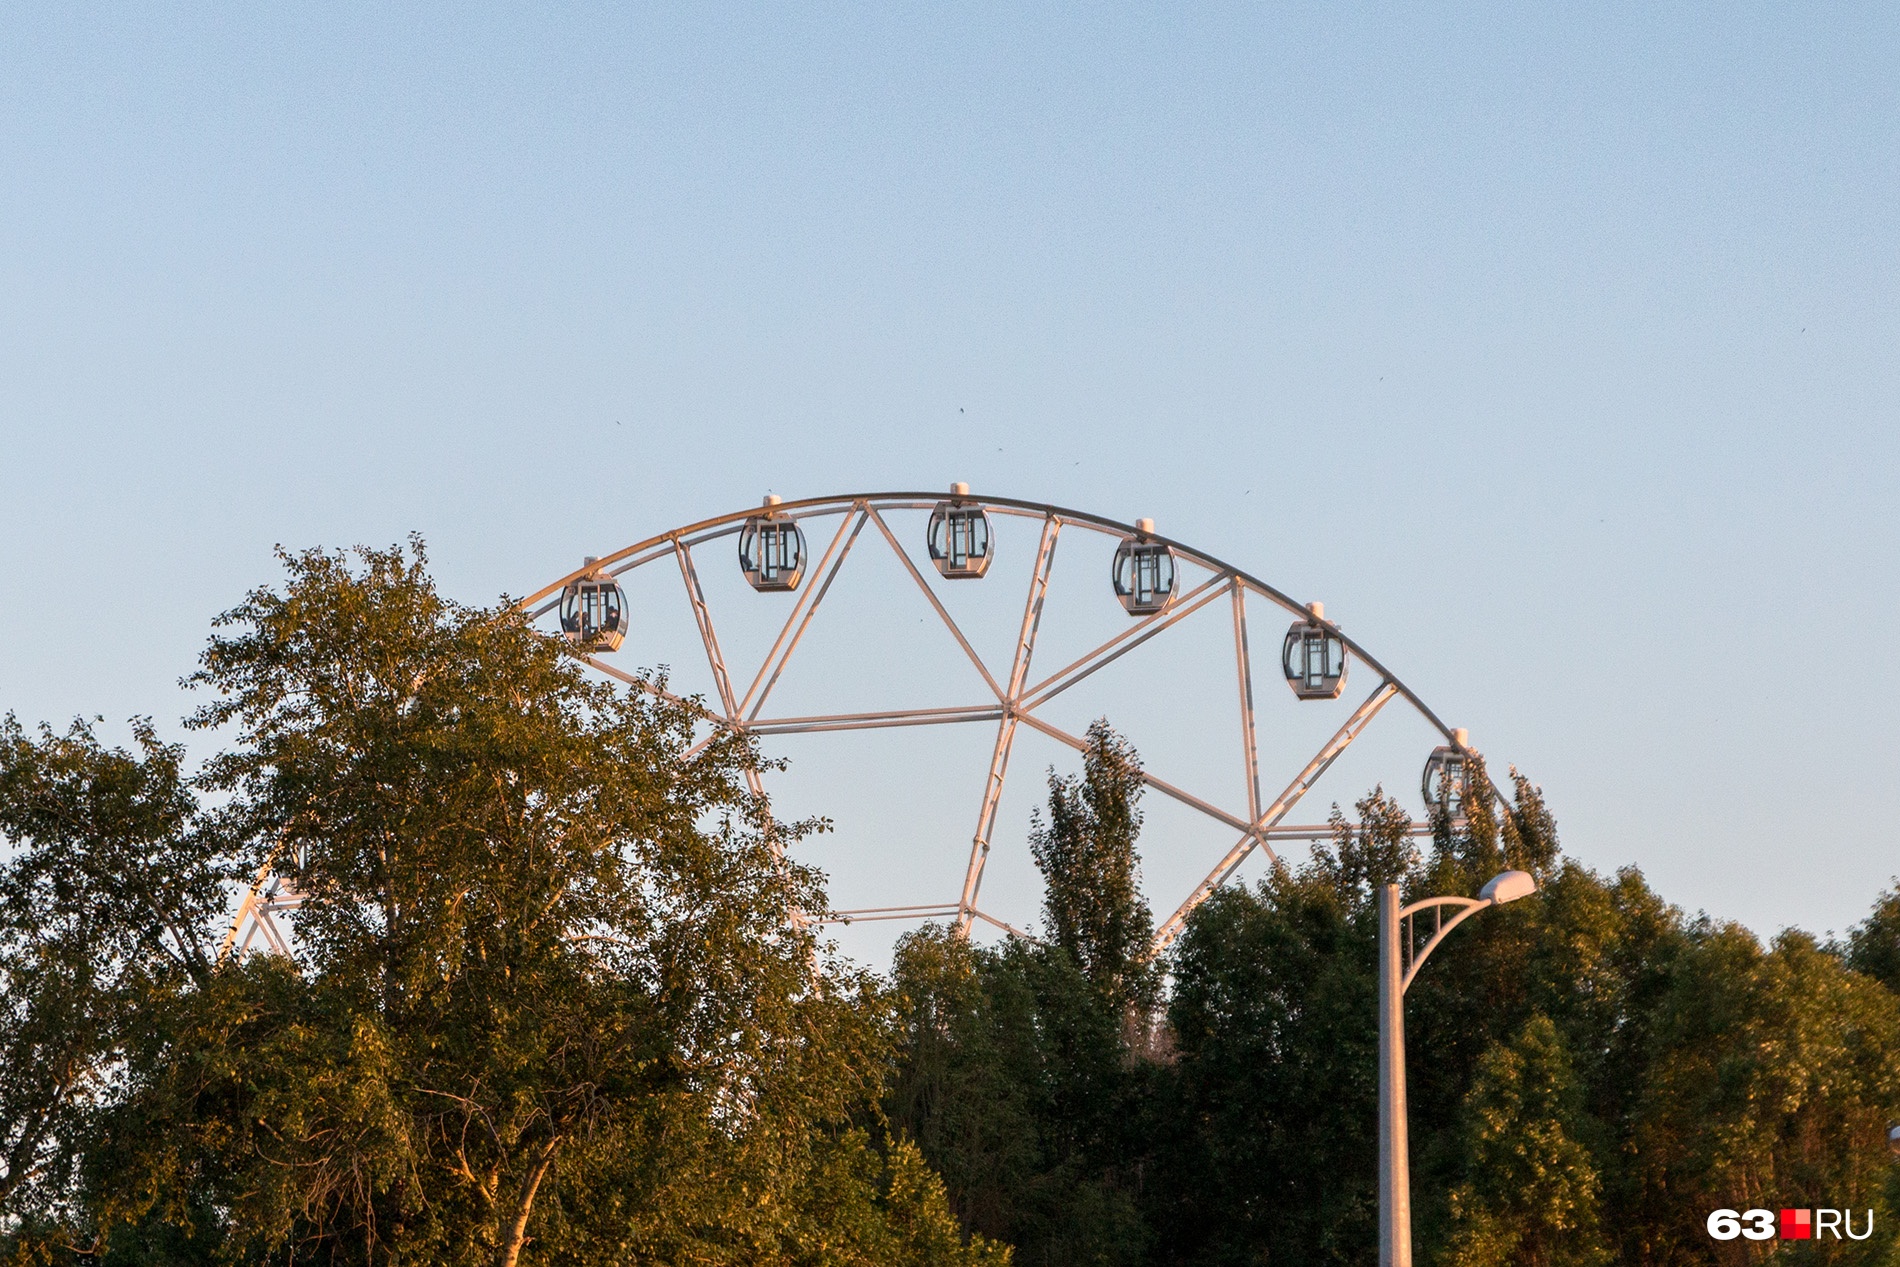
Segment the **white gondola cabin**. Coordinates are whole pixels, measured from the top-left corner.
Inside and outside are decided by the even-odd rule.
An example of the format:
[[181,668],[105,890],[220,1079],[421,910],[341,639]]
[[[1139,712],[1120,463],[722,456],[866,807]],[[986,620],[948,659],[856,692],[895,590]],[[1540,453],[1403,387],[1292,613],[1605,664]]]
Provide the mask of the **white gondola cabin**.
[[1112,577],[1115,593],[1128,613],[1134,616],[1152,615],[1164,611],[1174,598],[1177,572],[1173,551],[1166,543],[1153,539],[1154,522],[1151,518],[1137,521],[1137,534],[1122,541],[1114,556]]
[[[620,649],[627,630],[626,599],[621,587],[610,576],[591,574],[570,583],[563,591],[560,607],[560,621],[563,634],[570,643],[589,651],[611,652]],[[597,561],[593,556],[583,561],[590,566]]]
[[747,581],[756,590],[763,592],[782,592],[796,590],[802,578],[806,555],[804,537],[796,521],[775,515],[772,509],[781,501],[776,495],[765,498],[766,513],[748,519],[739,534],[738,559]]
[[927,538],[928,554],[940,574],[948,579],[977,579],[985,574],[993,557],[990,524],[983,507],[965,502],[969,489],[966,483],[956,483],[951,486],[952,500],[938,503],[929,520]]
[[1421,793],[1429,812],[1443,806],[1455,821],[1464,818],[1462,806],[1469,783],[1471,764],[1467,730],[1460,728],[1452,732],[1453,743],[1435,748],[1425,764],[1421,778]]
[[1298,698],[1303,700],[1336,699],[1343,689],[1348,667],[1347,648],[1338,633],[1324,623],[1324,605],[1314,601],[1309,606],[1310,619],[1296,623],[1290,627],[1283,643],[1283,669],[1287,682]]

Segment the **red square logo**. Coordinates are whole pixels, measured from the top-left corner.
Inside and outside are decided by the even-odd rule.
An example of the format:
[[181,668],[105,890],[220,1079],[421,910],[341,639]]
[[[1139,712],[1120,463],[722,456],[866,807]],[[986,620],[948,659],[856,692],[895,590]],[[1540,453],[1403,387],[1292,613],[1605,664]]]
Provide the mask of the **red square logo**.
[[1780,1209],[1779,1228],[1780,1240],[1812,1239],[1812,1211],[1808,1209]]

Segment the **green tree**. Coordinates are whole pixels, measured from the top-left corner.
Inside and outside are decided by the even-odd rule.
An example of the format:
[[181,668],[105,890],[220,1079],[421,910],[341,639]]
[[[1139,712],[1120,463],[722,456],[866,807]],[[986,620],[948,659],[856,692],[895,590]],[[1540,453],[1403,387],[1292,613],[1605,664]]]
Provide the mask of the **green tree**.
[[218,849],[181,774],[181,749],[161,743],[148,721],[133,722],[137,753],[103,745],[90,725],[76,722],[64,735],[44,729],[35,738],[9,714],[0,730],[0,933],[0,1229],[17,1219],[51,1219],[70,1212],[86,1131],[111,1090],[127,1043],[153,997],[207,979],[212,964],[205,931],[224,901]]
[[1879,980],[1891,990],[1900,992],[1900,881],[1896,881],[1895,887],[1881,894],[1868,918],[1850,932],[1847,945],[1847,962],[1855,970]]
[[889,1098],[891,1121],[916,1139],[926,1159],[942,1175],[952,1204],[968,1228],[1015,1246],[1018,1263],[1036,1265],[1137,1263],[1150,1242],[1138,1205],[1139,1140],[1146,1109],[1149,1065],[1131,1058],[1124,1021],[1063,950],[1014,941],[994,949],[973,947],[949,930],[929,926],[901,942],[895,967],[900,1029],[899,1062]]
[[1873,1207],[1883,1236],[1861,1244],[1818,1240],[1795,1252],[1801,1260],[1873,1263],[1894,1249],[1893,1167],[1884,1142],[1887,1125],[1900,1117],[1900,1000],[1877,983],[1846,969],[1804,933],[1784,932],[1766,952],[1751,933],[1737,926],[1703,922],[1679,956],[1652,1026],[1650,1071],[1635,1123],[1631,1160],[1646,1194],[1648,1239],[1636,1261],[1660,1263],[1745,1263],[1761,1257],[1751,1242],[1711,1242],[1681,1210],[1792,1206]]
[[1147,1009],[1154,1005],[1160,976],[1147,958],[1153,920],[1139,889],[1139,857],[1136,846],[1141,824],[1142,767],[1137,752],[1101,718],[1087,728],[1083,773],[1078,777],[1050,773],[1048,819],[1033,811],[1029,839],[1031,853],[1043,877],[1046,932],[1049,942],[1067,953],[1117,1010]]
[[[944,1206],[900,1150],[880,1154],[855,1127],[874,1110],[886,1061],[885,1002],[872,980],[822,955],[798,915],[824,909],[817,875],[779,853],[812,824],[775,824],[741,778],[757,757],[731,735],[687,758],[695,714],[660,697],[590,683],[564,649],[511,611],[462,608],[437,594],[417,548],[286,555],[287,585],[256,591],[222,620],[193,682],[214,694],[193,722],[236,739],[206,764],[203,785],[225,800],[217,824],[249,866],[270,862],[306,896],[294,919],[299,963],[251,957],[149,1010],[87,1165],[96,1216],[127,1256],[161,1260],[183,1243],[225,1257],[376,1264],[643,1261],[806,1263],[997,1261],[990,1247],[943,1241]],[[856,1211],[832,1227],[823,1209]]]
[[914,1143],[900,1139],[880,1152],[865,1131],[857,1130],[822,1142],[813,1165],[803,1175],[798,1223],[782,1261],[815,1267],[953,1267],[1006,1267],[1011,1260],[1009,1248],[978,1237],[968,1239],[947,1202],[942,1181],[931,1169]]
[[1579,1137],[1595,1128],[1585,1111],[1583,1093],[1558,1030],[1547,1017],[1535,1014],[1508,1043],[1496,1045],[1484,1056],[1465,1106],[1466,1179],[1451,1192],[1452,1236],[1444,1261],[1452,1267],[1596,1267],[1612,1257],[1603,1235],[1600,1206],[1601,1183],[1592,1150]]
[[1141,772],[1138,754],[1102,720],[1090,726],[1081,777],[1050,775],[1048,816],[1032,819],[1031,849],[1045,879],[1045,944],[1014,940],[996,949],[977,948],[946,930],[928,927],[900,942],[894,972],[899,1009],[899,1063],[888,1100],[892,1121],[917,1140],[922,1153],[943,1176],[951,1202],[967,1226],[1014,1245],[1019,1263],[1032,1265],[1136,1263],[1151,1243],[1139,1202],[1158,1069],[1149,1058],[1150,1024],[1161,978],[1145,957],[1153,925],[1138,887]]
[[1170,1017],[1178,1058],[1170,1089],[1178,1098],[1156,1128],[1154,1219],[1176,1262],[1363,1261],[1375,1236],[1376,887],[1397,881],[1406,897],[1471,892],[1505,864],[1526,865],[1541,877],[1538,898],[1490,912],[1462,927],[1410,989],[1407,1008],[1415,1237],[1422,1261],[1437,1253],[1453,1231],[1449,1192],[1477,1172],[1469,1156],[1466,1101],[1486,1055],[1541,1011],[1557,1022],[1583,1102],[1578,1134],[1594,1151],[1608,1210],[1625,1195],[1615,1162],[1628,1115],[1643,1086],[1649,1015],[1667,987],[1668,962],[1680,935],[1678,918],[1630,871],[1608,881],[1561,857],[1551,817],[1534,785],[1515,777],[1510,813],[1480,802],[1440,821],[1429,855],[1419,855],[1404,809],[1376,790],[1347,817],[1335,809],[1333,834],[1303,867],[1280,866],[1254,889],[1219,892],[1197,912],[1176,948]]
[[[781,853],[819,823],[778,823],[746,786],[758,755],[732,735],[696,749],[692,707],[591,683],[564,649],[509,611],[461,608],[435,593],[418,549],[287,556],[287,584],[254,593],[219,625],[195,681],[212,696],[196,722],[230,744],[194,778],[142,722],[132,751],[105,746],[88,726],[30,734],[9,717],[0,741],[0,1262],[577,1264],[603,1262],[943,1267],[1014,1260],[1025,1265],[1364,1262],[1376,1231],[1375,892],[1470,893],[1505,865],[1532,871],[1540,893],[1465,924],[1414,985],[1407,1004],[1416,1240],[1422,1261],[1663,1264],[1894,1263],[1900,1184],[1883,1136],[1900,1112],[1900,889],[1833,948],[1791,932],[1765,950],[1745,929],[1682,916],[1630,869],[1605,877],[1564,857],[1542,792],[1513,770],[1503,802],[1477,767],[1459,804],[1438,806],[1424,854],[1404,809],[1375,789],[1302,866],[1277,865],[1259,886],[1216,893],[1175,943],[1166,1009],[1138,888],[1139,757],[1102,722],[1092,727],[1080,777],[1056,778],[1033,830],[1049,941],[982,948],[934,927],[903,940],[889,984],[831,958],[798,916],[824,910],[820,877]],[[307,896],[295,919],[298,956],[215,960],[230,879],[269,863]],[[1708,1239],[1698,1216],[1714,1207],[1847,1205],[1876,1209],[1876,1240],[1767,1247]]]
[[1174,988],[1168,1014],[1175,1050],[1170,1104],[1156,1133],[1151,1209],[1166,1263],[1359,1262],[1370,1252],[1377,1225],[1375,1180],[1376,1134],[1376,888],[1414,875],[1419,864],[1405,810],[1377,790],[1358,804],[1356,822],[1334,809],[1332,837],[1303,868],[1277,865],[1256,888],[1218,891],[1195,912],[1173,955]]

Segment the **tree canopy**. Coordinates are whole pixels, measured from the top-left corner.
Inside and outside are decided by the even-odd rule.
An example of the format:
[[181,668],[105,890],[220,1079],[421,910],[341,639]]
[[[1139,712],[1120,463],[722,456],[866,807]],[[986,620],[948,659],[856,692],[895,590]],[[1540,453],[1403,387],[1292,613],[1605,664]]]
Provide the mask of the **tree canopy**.
[[[1501,805],[1480,768],[1462,804],[1444,806],[1423,849],[1402,806],[1375,789],[1303,865],[1276,865],[1259,885],[1220,890],[1195,912],[1169,958],[1167,989],[1148,1028],[1118,1026],[1064,943],[972,950],[937,932],[910,939],[895,968],[904,1028],[891,1117],[913,1131],[968,1224],[1016,1245],[1020,1263],[1367,1263],[1377,1250],[1376,886],[1396,882],[1406,897],[1472,893],[1505,866],[1532,871],[1540,894],[1464,924],[1417,980],[1407,1000],[1415,1243],[1421,1264],[1663,1265],[1762,1262],[1765,1248],[1710,1239],[1702,1222],[1714,1208],[1854,1206],[1880,1230],[1867,1242],[1821,1239],[1782,1251],[1787,1261],[1887,1264],[1900,1249],[1900,1172],[1884,1146],[1885,1123],[1900,1120],[1900,999],[1881,975],[1892,926],[1891,896],[1838,948],[1790,932],[1766,948],[1742,927],[1685,915],[1659,898],[1633,868],[1604,877],[1563,856],[1542,792],[1514,772]],[[1052,783],[1049,822],[1088,820],[1072,810],[1085,779]],[[1103,903],[1122,901],[1115,869],[1105,871]]]
[[[1000,1262],[1002,1251],[964,1238],[916,1150],[882,1130],[877,1108],[888,1043],[878,982],[823,952],[801,916],[824,910],[820,878],[781,848],[818,824],[776,824],[742,778],[757,755],[731,736],[688,756],[693,714],[665,698],[590,683],[564,649],[506,609],[466,609],[438,595],[415,549],[286,555],[286,584],[256,591],[220,620],[192,682],[210,696],[191,724],[226,741],[194,780],[180,780],[178,752],[147,739],[141,756],[103,750],[83,728],[63,737],[8,734],[0,821],[18,850],[6,863],[9,1017],[69,1039],[78,1054],[20,1067],[39,1116],[8,1112],[21,1180],[42,1195],[6,1206],[17,1251],[124,1261],[519,1262]],[[294,917],[297,956],[210,960],[224,909],[219,879],[268,865],[305,897]]]

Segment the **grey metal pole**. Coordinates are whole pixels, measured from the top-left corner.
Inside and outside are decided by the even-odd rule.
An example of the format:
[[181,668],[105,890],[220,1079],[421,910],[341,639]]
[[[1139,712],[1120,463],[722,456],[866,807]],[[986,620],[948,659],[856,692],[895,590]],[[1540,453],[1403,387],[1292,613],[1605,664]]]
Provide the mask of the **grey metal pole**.
[[1397,884],[1382,885],[1378,898],[1380,971],[1379,975],[1380,1267],[1412,1267],[1410,1227],[1409,1170],[1403,1012],[1403,976],[1399,926],[1400,896]]

